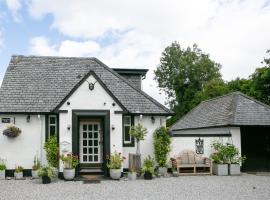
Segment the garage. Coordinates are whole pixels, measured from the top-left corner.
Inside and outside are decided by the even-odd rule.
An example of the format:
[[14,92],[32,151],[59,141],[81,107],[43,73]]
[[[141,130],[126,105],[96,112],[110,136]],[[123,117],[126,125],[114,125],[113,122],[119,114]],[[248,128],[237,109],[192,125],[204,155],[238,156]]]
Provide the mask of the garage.
[[256,126],[249,127],[247,126],[243,126],[245,127],[241,127],[241,143],[242,155],[246,155],[247,159],[243,164],[242,169],[242,171],[247,172],[270,172],[270,127]]

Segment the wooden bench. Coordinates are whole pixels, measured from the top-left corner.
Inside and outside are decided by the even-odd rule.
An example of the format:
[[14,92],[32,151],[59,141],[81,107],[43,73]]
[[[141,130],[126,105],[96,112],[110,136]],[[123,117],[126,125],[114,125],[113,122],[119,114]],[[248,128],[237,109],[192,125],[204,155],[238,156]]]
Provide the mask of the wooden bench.
[[212,163],[211,159],[197,155],[194,151],[190,150],[184,150],[186,151],[182,151],[179,155],[175,156],[177,168],[177,172],[178,171],[180,175],[195,175],[200,174],[211,175],[212,173]]

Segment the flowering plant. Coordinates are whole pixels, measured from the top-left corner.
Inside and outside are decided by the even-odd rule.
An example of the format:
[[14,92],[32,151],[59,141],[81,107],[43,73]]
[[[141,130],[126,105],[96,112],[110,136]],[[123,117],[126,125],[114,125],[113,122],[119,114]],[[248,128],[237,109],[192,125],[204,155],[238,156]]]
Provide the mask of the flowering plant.
[[3,135],[5,135],[9,137],[16,137],[20,135],[21,131],[19,128],[13,125],[8,125],[6,129],[3,131]]
[[122,163],[125,160],[123,159],[127,159],[123,156],[121,156],[121,153],[117,153],[116,150],[114,153],[109,156],[107,156],[107,167],[110,169],[121,169]]
[[61,155],[60,158],[63,162],[64,164],[64,168],[67,169],[71,169],[76,168],[79,163],[79,161],[78,156],[71,153],[67,154],[65,157],[65,155]]
[[5,160],[0,158],[0,171],[5,170],[6,170],[6,164]]

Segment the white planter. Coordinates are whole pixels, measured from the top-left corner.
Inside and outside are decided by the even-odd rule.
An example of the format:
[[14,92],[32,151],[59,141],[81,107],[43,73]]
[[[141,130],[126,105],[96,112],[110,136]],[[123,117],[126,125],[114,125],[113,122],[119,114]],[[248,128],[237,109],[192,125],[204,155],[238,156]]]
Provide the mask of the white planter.
[[241,174],[240,169],[240,165],[238,164],[231,164],[230,163],[229,168],[230,175],[240,175]]
[[137,173],[135,172],[128,172],[128,180],[136,180],[137,176]]
[[58,168],[53,168],[53,172],[54,176],[53,179],[59,178],[58,177],[59,172]]
[[121,176],[121,169],[110,169],[110,177],[115,180],[119,180]]
[[213,174],[220,176],[224,176],[228,175],[228,164],[215,164],[214,162],[213,167]]
[[0,180],[4,180],[5,178],[5,170],[0,170]]
[[73,180],[75,177],[75,169],[64,169],[63,171],[63,175],[65,180]]
[[158,167],[158,174],[162,176],[165,176],[167,173],[167,167]]
[[39,178],[38,175],[38,170],[32,170],[32,178],[35,179]]
[[14,173],[14,178],[18,180],[23,179],[23,172],[17,172],[19,173],[15,172]]

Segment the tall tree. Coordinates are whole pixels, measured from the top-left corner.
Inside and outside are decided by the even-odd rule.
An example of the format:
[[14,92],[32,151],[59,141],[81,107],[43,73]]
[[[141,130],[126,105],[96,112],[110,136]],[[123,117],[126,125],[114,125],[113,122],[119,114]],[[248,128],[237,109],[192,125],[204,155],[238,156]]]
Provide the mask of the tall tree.
[[193,99],[198,91],[202,89],[204,84],[213,79],[220,79],[221,77],[220,71],[221,65],[217,63],[210,59],[208,54],[202,52],[195,43],[192,48],[190,47],[183,49],[178,42],[174,42],[166,48],[162,54],[159,65],[155,71],[155,78],[157,81],[160,88],[168,95],[168,101],[170,108],[177,114],[173,117],[171,122],[173,122],[186,113],[195,106]]

